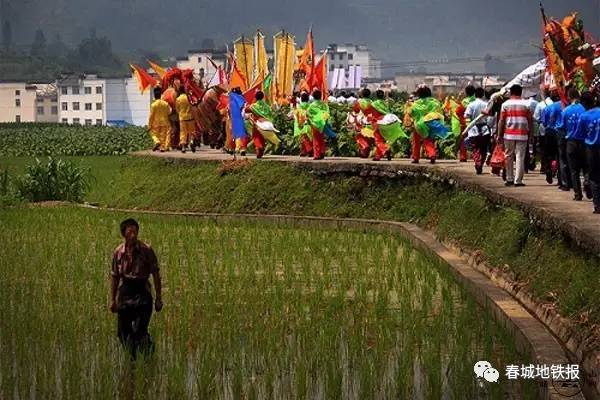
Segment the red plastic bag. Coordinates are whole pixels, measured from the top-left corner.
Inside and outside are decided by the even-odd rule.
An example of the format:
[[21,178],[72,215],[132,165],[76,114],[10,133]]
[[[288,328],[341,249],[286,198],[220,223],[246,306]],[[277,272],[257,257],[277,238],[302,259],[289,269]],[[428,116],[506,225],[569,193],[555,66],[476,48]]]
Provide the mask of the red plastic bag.
[[493,173],[499,173],[499,171],[505,167],[505,162],[506,158],[503,145],[501,144],[497,144],[494,149],[490,162],[490,164]]

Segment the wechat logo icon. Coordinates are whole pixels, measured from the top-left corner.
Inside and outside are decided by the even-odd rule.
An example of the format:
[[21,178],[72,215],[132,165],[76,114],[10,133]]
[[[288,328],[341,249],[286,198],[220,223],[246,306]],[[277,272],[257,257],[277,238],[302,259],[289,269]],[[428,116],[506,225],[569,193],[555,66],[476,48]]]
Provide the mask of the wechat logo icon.
[[478,361],[474,366],[474,371],[477,378],[482,378],[490,383],[497,383],[499,376],[499,371],[492,367],[492,365],[487,361]]

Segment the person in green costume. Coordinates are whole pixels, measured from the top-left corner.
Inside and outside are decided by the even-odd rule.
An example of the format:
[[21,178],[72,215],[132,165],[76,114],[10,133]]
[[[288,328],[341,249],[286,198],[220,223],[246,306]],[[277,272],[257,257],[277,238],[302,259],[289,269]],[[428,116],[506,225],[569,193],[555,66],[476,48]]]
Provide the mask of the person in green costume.
[[329,107],[326,103],[322,101],[322,92],[319,90],[314,90],[313,95],[314,101],[309,106],[307,110],[307,115],[309,123],[311,127],[313,139],[313,158],[316,160],[324,159],[326,150],[325,133],[330,114]]
[[[276,131],[273,126],[273,112],[270,105],[264,100],[264,94],[262,91],[258,91],[255,96],[256,100],[255,102],[247,107],[247,111],[249,115],[248,121],[253,125],[248,127],[252,132],[252,138],[254,145],[257,158],[262,158],[264,154],[265,144],[265,138],[277,146],[280,141],[275,133]],[[260,127],[266,123],[270,123],[271,129],[265,130]]]
[[381,90],[376,90],[376,100],[371,103],[369,113],[374,132],[374,136],[376,147],[376,153],[373,160],[378,161],[383,157],[387,157],[389,161],[391,157],[390,147],[398,140],[402,138],[408,138],[402,127],[400,121],[397,116],[392,113],[387,102],[385,100],[385,93]]
[[437,152],[435,142],[436,138],[445,138],[449,131],[443,124],[444,118],[442,104],[436,99],[432,97],[431,89],[426,86],[422,86],[417,89],[416,95],[419,98],[411,104],[410,109],[404,111],[409,114],[408,121],[414,126],[412,153],[413,163],[418,163],[420,158],[421,144],[424,146],[428,157],[431,163],[435,163],[437,156]]
[[300,97],[300,101],[297,105],[293,112],[294,122],[294,137],[300,141],[300,149],[301,147],[300,157],[311,156],[313,151],[312,139],[312,132],[311,127],[307,120],[307,113],[309,106],[309,93],[303,92]]

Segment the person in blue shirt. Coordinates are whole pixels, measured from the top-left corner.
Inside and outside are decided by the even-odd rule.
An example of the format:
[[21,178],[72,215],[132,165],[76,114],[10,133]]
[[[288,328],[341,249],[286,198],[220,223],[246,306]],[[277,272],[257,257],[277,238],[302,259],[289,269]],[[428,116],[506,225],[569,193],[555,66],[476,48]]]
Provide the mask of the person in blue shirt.
[[581,95],[580,102],[586,110],[580,117],[576,134],[584,136],[587,149],[587,160],[589,171],[589,180],[592,190],[594,209],[594,214],[600,214],[600,104],[591,92],[587,91]]
[[589,178],[586,157],[586,153],[585,136],[577,130],[580,117],[586,110],[579,102],[580,95],[578,90],[573,87],[568,90],[568,97],[570,104],[563,110],[560,128],[566,140],[566,148],[568,167],[571,174],[571,182],[574,189],[574,201],[581,201],[583,198],[580,176],[583,172],[584,180],[583,188],[587,198],[592,199],[592,194],[588,179]]
[[557,170],[557,177],[559,189],[562,189],[566,186],[568,191],[570,185],[563,185],[564,178],[561,169],[558,168],[559,162],[559,140],[561,135],[558,130],[562,121],[562,105],[558,91],[552,90],[550,98],[554,102],[543,109],[542,113],[541,122],[544,127],[545,134],[544,147],[544,151],[543,168],[546,173],[546,180],[549,184],[553,184],[553,179],[554,171]]

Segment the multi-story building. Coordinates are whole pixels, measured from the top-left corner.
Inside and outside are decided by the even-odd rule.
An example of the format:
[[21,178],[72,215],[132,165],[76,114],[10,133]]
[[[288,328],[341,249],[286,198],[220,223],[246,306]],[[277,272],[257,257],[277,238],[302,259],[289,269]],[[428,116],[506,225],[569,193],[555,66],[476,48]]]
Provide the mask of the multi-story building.
[[205,80],[209,80],[216,72],[216,69],[211,60],[218,66],[225,68],[227,58],[225,50],[207,49],[197,49],[193,50],[188,50],[187,56],[176,58],[177,67],[181,69],[193,69],[195,74]]
[[341,45],[335,44],[331,44],[327,47],[329,71],[333,71],[336,69],[343,69],[348,73],[350,65],[360,67],[362,74],[362,78],[367,79],[381,79],[382,73],[381,71],[382,67],[381,61],[375,58],[367,46],[362,45],[348,44]]
[[0,82],[0,122],[36,122],[36,85],[22,82]]
[[69,76],[57,82],[58,91],[59,113],[59,122],[71,124],[92,125],[102,125],[106,123],[106,119],[104,110],[105,102],[104,98],[105,88],[105,80],[100,78],[96,75],[84,75]]
[[92,125],[146,125],[148,117],[151,98],[148,92],[141,94],[133,77],[100,77],[96,75],[88,75],[70,76],[58,81],[59,122],[71,124]]
[[51,83],[49,84],[36,84],[36,93],[35,108],[36,122],[54,123],[58,122],[58,112],[59,108],[57,90],[56,84]]

